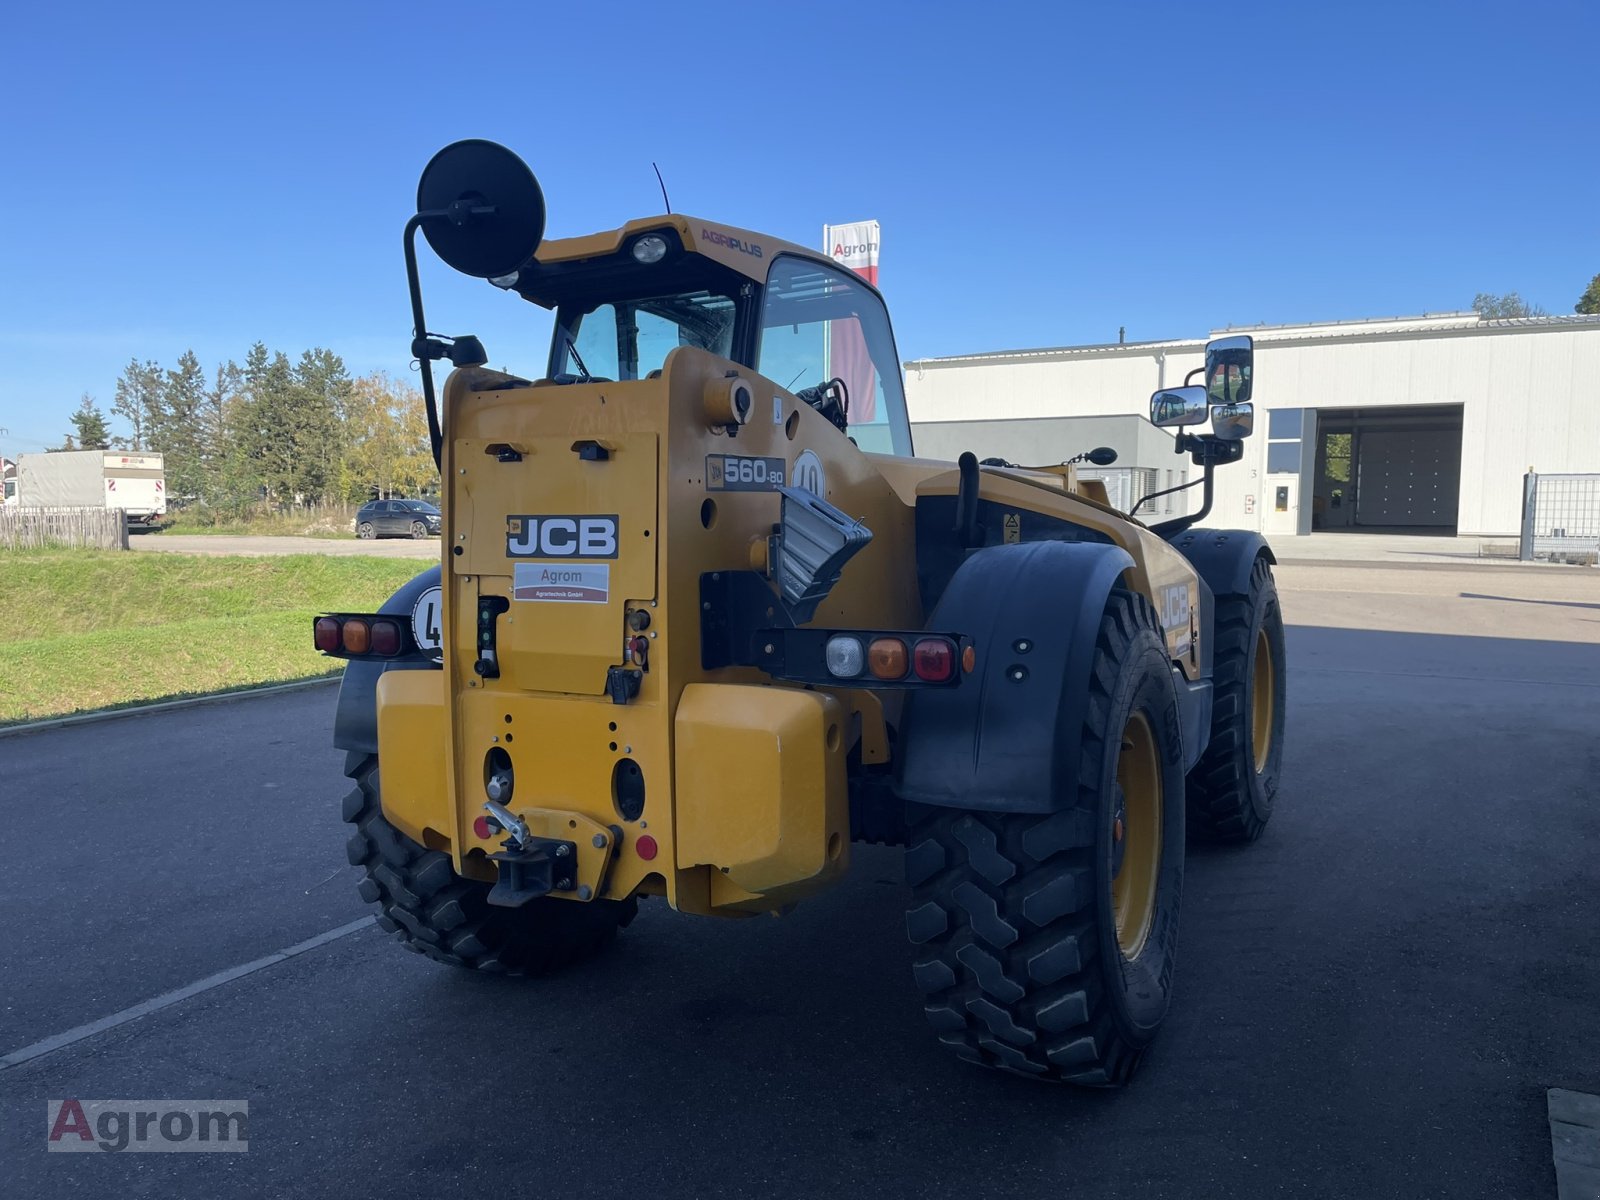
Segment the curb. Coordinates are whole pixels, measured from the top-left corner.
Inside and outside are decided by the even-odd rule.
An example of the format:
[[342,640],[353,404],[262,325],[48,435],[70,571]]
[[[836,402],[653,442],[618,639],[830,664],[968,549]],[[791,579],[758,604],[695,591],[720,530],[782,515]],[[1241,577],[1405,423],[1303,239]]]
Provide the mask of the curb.
[[1515,560],[1485,558],[1481,559],[1469,558],[1436,562],[1408,561],[1387,561],[1375,559],[1327,559],[1312,557],[1295,557],[1278,554],[1276,566],[1396,569],[1411,569],[1425,571],[1499,571],[1512,573],[1563,568],[1580,571],[1584,569],[1556,563],[1540,562],[1527,563]]
[[0,727],[0,739],[79,725],[96,723],[241,699],[298,691],[341,682],[342,674],[329,677],[237,689],[97,712],[83,713],[9,726]]

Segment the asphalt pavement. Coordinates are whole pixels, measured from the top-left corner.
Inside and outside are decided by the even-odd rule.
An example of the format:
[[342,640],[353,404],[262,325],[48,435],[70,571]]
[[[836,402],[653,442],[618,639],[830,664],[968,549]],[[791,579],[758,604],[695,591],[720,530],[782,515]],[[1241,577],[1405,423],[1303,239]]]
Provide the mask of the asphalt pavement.
[[[1476,570],[1468,587],[1436,572],[1287,567],[1280,573],[1290,625],[1289,735],[1279,811],[1256,846],[1190,849],[1174,1007],[1163,1035],[1130,1088],[1104,1093],[1038,1085],[960,1064],[925,1029],[910,976],[899,851],[857,847],[849,880],[785,918],[726,922],[678,916],[653,899],[608,955],[551,980],[531,982],[472,976],[409,954],[369,926],[0,1073],[4,1194],[22,1196],[438,1196],[478,1188],[549,1197],[1078,1196],[1554,1197],[1546,1088],[1600,1093],[1600,734],[1600,588],[1540,572]],[[0,812],[7,852],[0,1056],[363,917],[338,818],[342,756],[328,745],[332,689],[256,698],[0,740]],[[44,1100],[63,1097],[242,1098],[251,1102],[251,1149],[243,1155],[47,1155]]]

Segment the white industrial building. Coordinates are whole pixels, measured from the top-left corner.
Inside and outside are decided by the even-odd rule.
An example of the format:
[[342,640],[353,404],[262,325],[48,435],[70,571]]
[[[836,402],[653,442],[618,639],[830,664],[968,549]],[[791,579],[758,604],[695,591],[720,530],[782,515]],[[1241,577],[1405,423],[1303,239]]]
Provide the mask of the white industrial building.
[[[1256,529],[1275,535],[1336,531],[1515,536],[1520,527],[1524,472],[1600,472],[1600,315],[1486,320],[1471,312],[1416,317],[1227,329],[1254,337],[1256,423],[1242,462],[1217,469],[1215,508],[1205,524]],[[963,449],[1028,465],[1058,462],[1098,444],[1110,444],[1122,454],[1107,483],[1134,495],[1168,486],[1199,470],[1171,451],[1167,431],[1140,430],[1126,416],[1147,413],[1150,394],[1202,366],[1205,339],[1010,351],[918,360],[905,364],[908,403],[917,452],[949,458]],[[1199,487],[1188,492],[1190,509],[1199,505]],[[1124,421],[1084,420],[1120,415]]]

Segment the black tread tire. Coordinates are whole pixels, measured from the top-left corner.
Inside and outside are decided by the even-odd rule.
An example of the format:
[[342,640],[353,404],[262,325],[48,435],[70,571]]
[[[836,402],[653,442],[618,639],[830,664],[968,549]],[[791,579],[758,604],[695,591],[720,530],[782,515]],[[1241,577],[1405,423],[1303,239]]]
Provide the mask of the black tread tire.
[[409,535],[414,540],[421,540],[427,537],[427,531],[425,523],[420,521],[413,521],[410,526]]
[[375,528],[371,522],[360,522],[357,527],[357,537],[363,540],[372,540],[375,536]]
[[[1271,565],[1263,555],[1253,563],[1248,595],[1224,595],[1216,598],[1214,629],[1212,728],[1208,747],[1187,778],[1188,813],[1191,830],[1202,837],[1219,842],[1248,843],[1260,838],[1272,813],[1281,773],[1286,709],[1286,663],[1283,621]],[[1275,701],[1272,743],[1264,771],[1256,772],[1253,739],[1253,649],[1264,626],[1273,660]]]
[[[925,1012],[941,1040],[964,1059],[1043,1080],[1105,1086],[1126,1083],[1158,1031],[1170,1000],[1183,872],[1184,818],[1180,723],[1167,655],[1154,610],[1145,598],[1119,587],[1113,591],[1099,629],[1076,785],[1064,808],[1047,816],[915,808],[905,866],[914,893],[906,927],[917,948],[913,974],[925,997]],[[1110,895],[1112,818],[1116,803],[1116,768],[1122,730],[1135,706],[1144,708],[1157,740],[1163,787],[1162,855],[1152,930],[1136,960],[1126,960],[1116,940]]]
[[346,847],[350,863],[364,870],[358,888],[364,900],[379,905],[378,924],[408,948],[445,964],[510,975],[539,975],[590,957],[608,944],[636,915],[638,900],[578,902],[544,898],[515,909],[488,905],[490,884],[456,875],[448,855],[419,845],[388,822],[381,813],[377,755],[350,752],[345,771],[357,784],[343,802],[343,819],[355,827]]

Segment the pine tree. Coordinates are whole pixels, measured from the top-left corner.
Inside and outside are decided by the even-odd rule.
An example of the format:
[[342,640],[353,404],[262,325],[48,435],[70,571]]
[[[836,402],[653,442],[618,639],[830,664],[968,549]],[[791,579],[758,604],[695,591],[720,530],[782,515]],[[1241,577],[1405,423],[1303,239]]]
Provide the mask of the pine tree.
[[203,439],[201,425],[202,413],[206,400],[205,378],[199,361],[192,350],[186,350],[179,360],[178,369],[165,372],[157,420],[150,439],[152,448],[163,452],[168,494],[185,503],[197,499],[203,494],[205,475],[202,454]]
[[142,364],[132,359],[117,381],[111,413],[122,417],[132,429],[132,437],[116,439],[120,444],[130,449],[141,450],[147,448],[149,437],[161,419],[163,372],[157,363],[149,360]]
[[342,454],[343,422],[350,399],[352,384],[342,360],[330,350],[316,348],[305,352],[294,369],[293,382],[294,402],[290,411],[294,455],[291,475],[295,494],[306,502],[328,499],[338,491],[338,467]]
[[217,367],[213,386],[204,392],[197,420],[203,483],[202,493],[208,503],[216,506],[237,505],[250,490],[239,470],[240,458],[234,454],[232,434],[242,387],[242,375],[239,367],[231,360]]
[[1576,304],[1574,311],[1579,314],[1600,315],[1600,274],[1596,274]]
[[[105,415],[97,406],[92,396],[86,393],[81,396],[79,407],[69,418],[77,433],[77,445],[84,449],[109,449],[111,441],[109,426]],[[66,449],[72,448],[72,436],[68,435]]]

